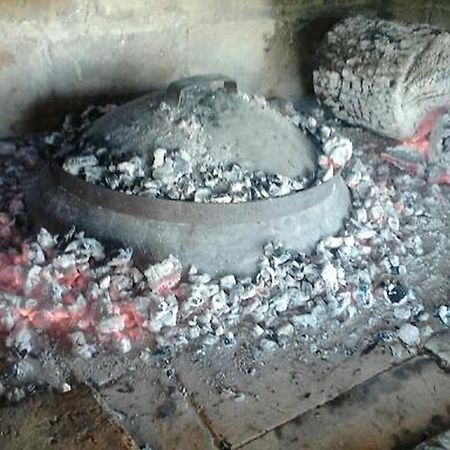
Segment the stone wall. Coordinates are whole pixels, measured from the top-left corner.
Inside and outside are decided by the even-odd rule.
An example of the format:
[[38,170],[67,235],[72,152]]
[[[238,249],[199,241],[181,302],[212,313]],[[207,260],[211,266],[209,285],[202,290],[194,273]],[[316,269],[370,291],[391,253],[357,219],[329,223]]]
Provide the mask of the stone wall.
[[235,77],[242,88],[269,96],[299,96],[309,90],[312,58],[321,35],[338,17],[359,12],[409,20],[426,21],[446,26],[450,24],[450,5],[444,0],[162,0],[0,0],[0,135],[20,133],[26,130],[50,129],[58,124],[64,112],[81,108],[93,101],[129,98],[139,93],[160,87],[179,77],[200,73],[219,72]]

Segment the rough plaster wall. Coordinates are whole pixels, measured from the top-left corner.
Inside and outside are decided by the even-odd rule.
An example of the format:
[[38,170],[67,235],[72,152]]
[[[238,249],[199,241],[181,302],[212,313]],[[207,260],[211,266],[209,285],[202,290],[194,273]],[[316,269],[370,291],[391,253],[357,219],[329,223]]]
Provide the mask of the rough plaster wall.
[[96,99],[128,97],[163,85],[182,76],[211,72],[221,72],[235,77],[243,88],[266,95],[297,96],[308,90],[312,56],[321,35],[336,18],[359,11],[385,16],[436,22],[447,27],[450,11],[446,0],[286,0],[0,0],[0,135],[19,133],[26,129],[52,128],[60,119],[62,112],[77,109]]

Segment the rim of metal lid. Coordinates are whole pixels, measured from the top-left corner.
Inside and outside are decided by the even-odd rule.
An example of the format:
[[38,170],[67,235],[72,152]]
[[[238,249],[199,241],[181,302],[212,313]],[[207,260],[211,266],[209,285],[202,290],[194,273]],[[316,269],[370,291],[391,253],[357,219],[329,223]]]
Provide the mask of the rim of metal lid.
[[339,173],[329,180],[311,188],[281,197],[257,200],[249,202],[224,204],[210,203],[200,203],[131,195],[116,191],[90,183],[66,172],[58,164],[41,162],[42,168],[41,177],[50,177],[55,185],[85,203],[90,203],[93,207],[108,209],[118,213],[145,218],[156,221],[182,223],[196,225],[201,223],[210,224],[226,224],[273,220],[275,218],[286,216],[311,208],[324,201],[338,189],[339,183],[345,186]]

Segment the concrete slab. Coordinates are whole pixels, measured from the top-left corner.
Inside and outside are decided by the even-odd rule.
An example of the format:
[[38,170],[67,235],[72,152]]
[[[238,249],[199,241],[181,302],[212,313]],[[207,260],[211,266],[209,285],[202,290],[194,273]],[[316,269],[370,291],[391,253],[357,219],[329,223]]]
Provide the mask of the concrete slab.
[[427,341],[425,345],[425,349],[429,351],[437,357],[445,367],[450,369],[450,329],[446,329],[438,333],[433,336]]
[[203,424],[202,419],[190,404],[186,393],[178,383],[171,368],[162,366],[141,364],[115,381],[99,389],[100,396],[115,415],[119,418],[121,422],[130,432],[140,446],[149,445],[152,449],[165,450],[207,450],[216,448],[207,428]]
[[450,426],[450,375],[443,371],[430,357],[417,357],[378,375],[320,407],[310,411],[269,432],[260,438],[239,447],[243,450],[305,449],[324,450],[334,449],[357,450],[367,449],[380,450],[395,448],[410,448],[432,435]]
[[[263,361],[254,355],[252,347],[247,347],[245,343],[231,349],[215,348],[195,355],[187,353],[180,355],[174,362],[174,367],[181,382],[191,394],[192,402],[210,419],[210,428],[226,442],[230,443],[233,448],[253,439],[305,412],[339,395],[366,380],[400,362],[392,356],[389,350],[379,346],[368,354],[364,354],[360,344],[353,343],[355,354],[346,356],[344,351],[329,355],[312,354],[299,345],[265,354]],[[349,338],[341,337],[343,343]],[[403,358],[409,355],[405,352]]]
[[127,432],[111,417],[107,414],[95,399],[91,390],[85,386],[64,394],[40,393],[25,400],[16,405],[3,403],[0,409],[0,448],[10,450],[31,450],[51,448],[57,450],[77,450],[81,448],[85,450],[138,450],[138,447]]

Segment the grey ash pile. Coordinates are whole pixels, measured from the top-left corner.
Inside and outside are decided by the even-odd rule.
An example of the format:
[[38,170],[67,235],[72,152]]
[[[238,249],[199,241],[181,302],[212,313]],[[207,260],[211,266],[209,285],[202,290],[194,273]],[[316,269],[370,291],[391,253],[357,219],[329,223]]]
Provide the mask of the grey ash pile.
[[149,165],[145,158],[138,155],[124,156],[108,152],[104,148],[95,150],[93,155],[68,157],[63,164],[64,170],[73,175],[81,176],[86,181],[128,194],[148,196],[174,200],[193,201],[201,203],[237,203],[284,196],[311,186],[312,180],[305,177],[291,178],[278,174],[273,174],[262,171],[250,171],[235,163],[216,162],[209,155],[191,156],[189,152],[182,150],[168,150],[160,148],[155,151],[153,163]]

